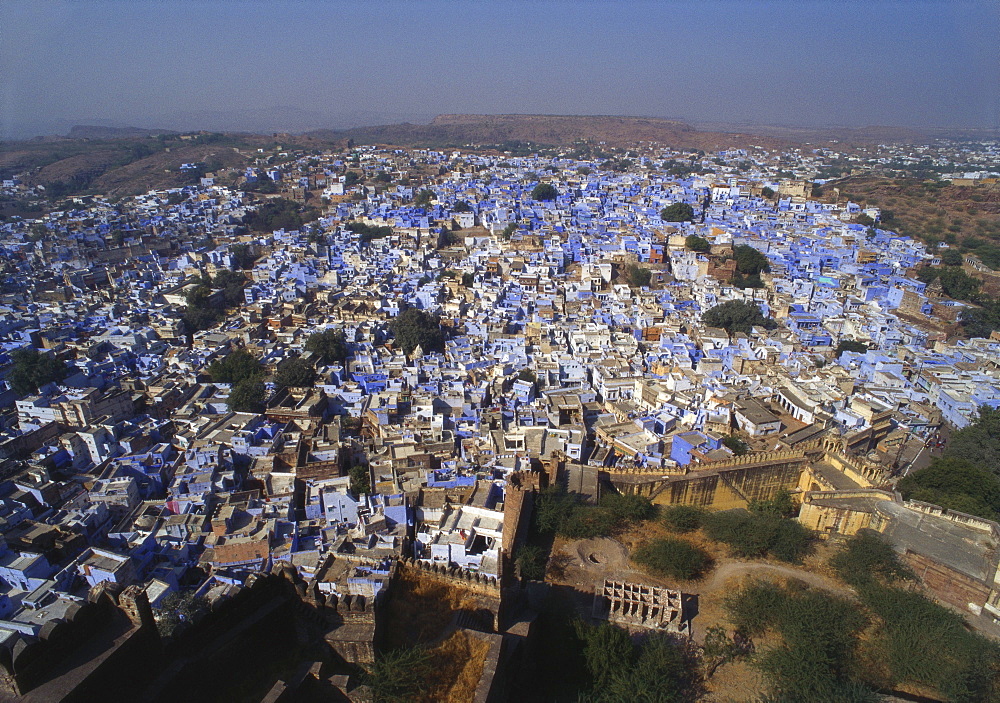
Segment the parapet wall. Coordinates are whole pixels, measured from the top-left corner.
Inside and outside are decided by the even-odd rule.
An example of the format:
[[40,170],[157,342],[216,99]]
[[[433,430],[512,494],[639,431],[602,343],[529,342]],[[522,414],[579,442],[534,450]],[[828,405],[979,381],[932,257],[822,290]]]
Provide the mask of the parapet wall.
[[451,567],[408,558],[404,558],[399,561],[401,571],[411,571],[417,575],[442,581],[471,591],[478,594],[499,598],[501,590],[499,578],[481,574],[457,567]]
[[967,527],[991,534],[992,539],[1000,543],[1000,524],[990,520],[919,501],[906,501],[905,505],[908,509],[925,514],[931,515],[954,522],[959,523]]
[[[82,692],[106,684],[118,663],[157,654],[159,643],[149,603],[144,591],[133,585],[119,593],[119,588],[105,582],[91,590],[87,601],[70,607],[63,618],[49,621],[39,630],[37,636],[21,635],[0,650],[0,692],[21,696],[44,685],[61,691],[59,700],[71,700]],[[81,647],[94,649],[90,663],[69,672],[64,669],[65,660]]]

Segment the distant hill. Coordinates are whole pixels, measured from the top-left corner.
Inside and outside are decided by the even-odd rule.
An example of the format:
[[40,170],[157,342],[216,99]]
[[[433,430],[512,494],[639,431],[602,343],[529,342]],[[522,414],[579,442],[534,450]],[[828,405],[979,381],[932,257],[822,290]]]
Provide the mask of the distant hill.
[[[738,125],[713,124],[696,127],[680,121],[655,118],[607,116],[442,114],[425,124],[403,123],[335,130],[317,130],[295,135],[286,133],[256,134],[238,132],[182,134],[168,130],[80,125],[73,127],[65,137],[48,137],[0,143],[0,178],[21,172],[28,183],[46,185],[54,195],[94,192],[121,195],[183,184],[189,175],[177,171],[182,162],[200,162],[217,167],[245,165],[249,160],[247,154],[279,144],[284,148],[321,149],[344,146],[348,142],[409,147],[458,148],[471,145],[509,147],[513,146],[566,147],[582,141],[614,147],[630,148],[642,142],[655,142],[677,149],[715,150],[756,146],[773,149],[838,140],[842,146],[880,141],[921,141],[932,135],[945,136],[945,130],[915,130],[875,127],[855,129],[809,129],[758,126],[742,128]],[[870,184],[859,183],[857,189],[862,197],[871,189],[871,199],[906,200],[907,188],[901,197],[895,187],[884,193]],[[972,205],[976,217],[995,217],[989,197],[988,203]],[[958,222],[947,222],[944,227],[986,226],[958,216]],[[913,231],[919,223],[906,223]]]
[[789,142],[766,136],[700,131],[683,122],[654,118],[602,116],[513,115],[439,115],[428,124],[397,124],[339,130],[324,130],[307,133],[311,136],[334,139],[352,139],[357,143],[409,146],[433,145],[494,144],[517,141],[549,146],[568,146],[580,140],[605,143],[610,146],[628,147],[641,142],[655,141],[671,147],[710,150],[744,147],[753,144],[766,147],[779,147]]
[[81,125],[77,125],[72,127],[66,136],[69,139],[93,139],[106,140],[162,134],[176,134],[177,132],[171,130],[147,129],[132,127],[116,127]]

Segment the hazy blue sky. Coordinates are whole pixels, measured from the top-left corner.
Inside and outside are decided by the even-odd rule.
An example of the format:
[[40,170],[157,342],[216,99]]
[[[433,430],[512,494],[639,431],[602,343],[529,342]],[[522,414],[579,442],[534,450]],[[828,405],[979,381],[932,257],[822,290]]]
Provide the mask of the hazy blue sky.
[[607,1],[511,0],[302,1],[205,0],[102,2],[90,0],[0,0],[0,136],[22,136],[61,131],[77,123],[186,128],[301,129],[423,119],[442,112],[646,115],[694,120],[799,125],[995,126],[1000,108],[1000,2],[996,0],[771,0]]

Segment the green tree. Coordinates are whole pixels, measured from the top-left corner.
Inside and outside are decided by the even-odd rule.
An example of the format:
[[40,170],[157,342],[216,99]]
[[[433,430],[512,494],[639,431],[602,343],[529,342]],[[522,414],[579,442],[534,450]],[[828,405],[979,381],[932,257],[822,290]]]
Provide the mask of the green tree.
[[344,332],[340,330],[331,329],[314,333],[305,341],[304,349],[317,355],[321,363],[326,364],[338,363],[345,366],[349,352]]
[[762,188],[761,193],[762,197],[766,199],[772,199],[775,195],[775,191],[771,188],[766,186]]
[[762,582],[752,582],[731,593],[724,603],[728,616],[740,632],[752,637],[774,632],[774,644],[753,656],[752,663],[765,674],[771,693],[770,701],[816,701],[844,703],[877,700],[870,688],[853,676],[858,667],[854,663],[860,635],[870,620],[868,616],[853,600],[833,596],[826,592],[797,586],[784,587]]
[[501,233],[501,237],[506,240],[508,240],[512,237],[513,233],[517,231],[518,226],[516,222],[511,222],[506,225],[504,229]]
[[458,213],[465,213],[470,212],[473,210],[467,201],[463,200],[457,200],[452,209],[452,211]]
[[474,285],[475,281],[475,274],[472,272],[464,272],[462,275],[462,285],[466,288],[470,288]]
[[736,509],[705,514],[702,522],[705,532],[711,539],[727,544],[734,555],[747,558],[759,558],[769,555],[791,563],[797,563],[812,550],[812,536],[809,530],[799,523],[764,511],[750,511]]
[[237,268],[244,270],[252,269],[257,258],[248,244],[237,244],[230,247],[230,252],[235,260],[235,264]]
[[695,699],[694,668],[686,653],[685,648],[668,633],[654,632],[646,638],[630,666],[616,667],[606,687],[594,690],[593,701],[603,703],[618,703],[622,701],[645,701],[651,703],[679,703]]
[[685,244],[688,249],[696,252],[705,253],[710,252],[712,244],[704,238],[696,235],[690,235],[686,237]]
[[979,407],[978,412],[972,423],[952,434],[945,454],[947,458],[964,460],[982,468],[989,468],[996,473],[1000,473],[1000,408],[994,408],[984,405]]
[[250,376],[237,383],[231,390],[227,400],[227,405],[231,411],[236,412],[261,413],[264,411],[267,394],[262,378],[258,376]]
[[8,381],[15,393],[22,396],[37,392],[39,388],[51,382],[59,382],[65,379],[70,373],[70,369],[65,362],[61,361],[51,354],[43,354],[33,347],[14,350],[11,354],[13,365],[8,377]]
[[427,189],[422,189],[416,194],[413,205],[418,208],[428,208],[436,197],[435,193],[431,190]]
[[606,691],[611,684],[613,679],[618,673],[631,667],[635,654],[631,639],[626,631],[616,626],[604,623],[592,626],[578,621],[575,625],[576,632],[583,644],[584,659],[593,681],[595,691]]
[[845,351],[856,353],[864,353],[868,351],[868,346],[864,342],[853,340],[841,340],[835,349],[834,354],[835,358],[839,358]]
[[184,317],[184,322],[191,331],[198,331],[212,328],[223,316],[223,311],[211,303],[212,291],[211,287],[202,281],[188,291],[186,295],[186,307]]
[[391,236],[394,234],[393,228],[387,225],[381,226],[369,225],[362,222],[353,221],[346,223],[345,228],[349,231],[360,234],[360,238],[362,242],[369,242],[373,240]]
[[344,188],[350,188],[359,183],[362,179],[358,173],[354,171],[347,171],[345,175],[344,182]]
[[394,335],[396,342],[408,356],[419,345],[425,353],[444,351],[444,335],[440,327],[438,318],[416,308],[411,308],[404,311],[389,325]]
[[245,223],[250,230],[261,232],[271,232],[278,229],[289,230],[297,230],[304,225],[317,219],[320,215],[319,211],[314,208],[302,206],[295,202],[284,198],[270,199],[247,217]]
[[278,366],[273,381],[276,387],[280,389],[291,387],[307,387],[312,386],[316,379],[316,373],[313,367],[300,357],[295,356],[284,360]]
[[159,608],[155,610],[154,615],[157,630],[161,637],[167,638],[176,637],[204,617],[209,611],[208,601],[204,598],[195,595],[193,591],[174,591],[164,597]]
[[948,249],[943,252],[941,256],[941,264],[947,266],[961,266],[964,260],[962,255],[957,249]]
[[[997,519],[1000,515],[1000,477],[983,466],[996,466],[996,464],[976,464],[967,459],[948,454],[946,456],[933,459],[930,465],[903,478],[896,486],[905,498],[926,502],[946,508],[990,519]],[[975,454],[984,453],[975,447]]]
[[915,576],[911,570],[901,562],[893,547],[878,534],[869,530],[862,530],[850,538],[830,560],[830,564],[842,580],[857,588],[866,587],[874,583],[890,584],[903,580],[913,580]]
[[370,687],[374,703],[410,703],[421,698],[425,690],[426,682],[432,671],[432,661],[429,653],[424,647],[413,647],[396,650],[377,656],[374,663],[366,666],[362,681]]
[[683,539],[668,537],[651,541],[638,548],[632,555],[633,560],[658,576],[665,576],[677,579],[692,579],[700,577],[711,564],[711,559],[707,553]]
[[1000,300],[985,302],[982,307],[969,307],[962,311],[960,319],[963,334],[968,337],[989,338],[992,332],[1000,329]]
[[861,591],[865,604],[881,621],[878,637],[872,644],[873,658],[888,671],[890,682],[902,682],[936,688],[944,700],[968,702],[994,701],[998,692],[998,671],[1000,667],[1000,647],[997,643],[971,631],[960,615],[936,603],[921,593],[905,588],[876,586]]
[[737,271],[745,276],[751,276],[758,275],[763,272],[770,272],[769,262],[766,256],[754,247],[747,245],[736,245],[733,250],[733,256],[737,263]]
[[662,512],[662,519],[664,524],[668,530],[679,533],[686,533],[698,529],[701,525],[706,511],[695,506],[683,505],[672,505],[664,508]]
[[943,292],[952,299],[974,302],[979,300],[982,281],[967,274],[959,267],[951,266],[943,267],[923,267],[917,270],[916,277],[923,282],[930,285],[935,279],[939,279]]
[[722,303],[711,308],[703,314],[702,320],[705,325],[724,329],[730,334],[741,332],[749,335],[753,328],[758,326],[767,329],[773,329],[778,326],[775,321],[766,317],[762,314],[758,305],[752,302],[732,300]]
[[556,199],[559,194],[555,187],[548,183],[538,183],[533,189],[530,196],[532,200],[539,201],[552,201]]
[[539,492],[535,501],[535,525],[540,532],[547,533],[555,533],[576,507],[576,497],[568,493],[558,485],[547,487]]
[[742,456],[746,454],[750,451],[750,446],[742,439],[734,435],[729,435],[722,438],[722,443],[728,448],[737,456]]
[[349,469],[350,484],[351,490],[355,495],[370,494],[372,489],[369,466],[365,464],[356,464]]
[[609,511],[616,523],[635,523],[652,518],[655,510],[650,500],[643,496],[622,494],[610,492],[604,492],[600,500],[600,508]]
[[679,202],[669,205],[661,210],[661,219],[666,222],[682,222],[693,221],[694,217],[694,209],[690,204]]
[[539,545],[525,544],[520,547],[517,551],[515,559],[516,564],[521,577],[532,580],[544,580],[546,568],[545,552]]
[[244,291],[247,281],[246,277],[240,272],[225,269],[218,272],[215,277],[214,286],[222,290],[223,298],[226,305],[231,306],[235,306],[245,302]]
[[225,357],[214,362],[208,367],[208,372],[213,382],[237,384],[249,378],[263,378],[265,369],[249,350],[241,349],[232,352]]
[[748,508],[751,512],[785,518],[794,518],[798,513],[798,506],[787,489],[780,489],[772,498],[753,500],[749,502]]
[[650,269],[633,264],[629,264],[625,269],[626,278],[630,286],[638,288],[649,286],[652,278],[652,273]]

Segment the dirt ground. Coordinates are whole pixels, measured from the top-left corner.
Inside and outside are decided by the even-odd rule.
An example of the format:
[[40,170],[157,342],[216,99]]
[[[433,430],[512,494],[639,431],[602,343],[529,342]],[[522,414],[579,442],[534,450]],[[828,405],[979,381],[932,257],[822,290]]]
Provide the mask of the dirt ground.
[[[673,534],[656,521],[649,521],[618,537],[577,540],[555,539],[547,571],[547,580],[556,584],[570,586],[580,593],[578,608],[582,611],[589,609],[589,600],[584,594],[591,593],[606,577],[672,588],[694,596],[695,613],[691,623],[692,638],[698,643],[702,643],[707,628],[717,624],[728,627],[723,606],[724,597],[747,579],[761,579],[782,582],[793,579],[845,596],[853,597],[852,591],[836,579],[826,563],[834,547],[825,542],[816,543],[816,551],[799,566],[771,560],[746,560],[729,557],[726,546],[707,539],[699,530],[682,536]],[[701,579],[688,581],[663,578],[647,573],[629,560],[629,553],[644,542],[667,535],[678,536],[705,550],[713,558],[713,566]],[[745,663],[738,662],[721,666],[707,683],[709,693],[705,700],[717,703],[736,703],[755,700],[763,693],[763,682],[757,672]]]

